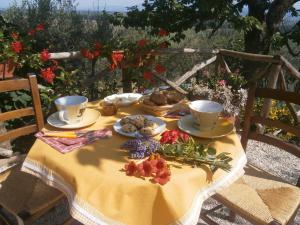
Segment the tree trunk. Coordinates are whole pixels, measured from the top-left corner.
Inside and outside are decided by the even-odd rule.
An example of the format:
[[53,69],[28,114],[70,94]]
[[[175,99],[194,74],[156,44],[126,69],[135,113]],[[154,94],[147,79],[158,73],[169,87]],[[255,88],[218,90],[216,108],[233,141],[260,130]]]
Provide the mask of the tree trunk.
[[[258,0],[248,1],[248,16],[254,17],[262,24],[263,28],[262,30],[258,29],[254,27],[250,31],[246,32],[244,36],[245,42],[244,41],[245,52],[261,54],[267,54],[269,53],[273,36],[279,29],[279,27],[287,11],[293,4],[294,0],[275,0],[268,6],[266,2]],[[260,66],[258,63],[246,61],[244,64],[244,73],[246,78],[250,79],[254,73],[254,69]]]

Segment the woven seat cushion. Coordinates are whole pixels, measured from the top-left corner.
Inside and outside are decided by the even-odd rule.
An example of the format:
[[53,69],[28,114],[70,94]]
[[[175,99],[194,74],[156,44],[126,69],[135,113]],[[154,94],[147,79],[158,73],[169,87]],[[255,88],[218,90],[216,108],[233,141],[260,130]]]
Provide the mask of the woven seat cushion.
[[13,213],[17,214],[24,211],[29,213],[32,215],[43,209],[48,206],[48,205],[57,201],[64,195],[59,191],[45,184],[37,178],[29,174],[25,173],[21,171],[19,166],[13,168],[8,172],[0,174],[0,204],[6,208]]
[[216,194],[216,199],[238,213],[242,215],[251,222],[261,224],[267,224],[273,220],[276,220],[282,224],[287,224],[287,223],[299,207],[300,199],[300,188],[289,184],[279,178],[272,175],[251,165],[247,165],[245,169],[245,175],[236,182],[224,190],[221,191]]

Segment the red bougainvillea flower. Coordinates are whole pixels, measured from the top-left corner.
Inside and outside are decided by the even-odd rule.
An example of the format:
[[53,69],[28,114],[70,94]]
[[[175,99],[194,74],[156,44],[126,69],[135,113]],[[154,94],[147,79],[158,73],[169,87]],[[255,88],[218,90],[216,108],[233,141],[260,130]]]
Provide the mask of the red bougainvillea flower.
[[152,164],[147,160],[143,161],[142,163],[138,164],[138,175],[141,176],[148,177],[152,175],[153,169]]
[[14,52],[19,53],[23,50],[23,46],[22,42],[18,41],[15,41],[11,43],[11,48]]
[[125,165],[125,167],[126,175],[131,176],[135,175],[137,171],[138,168],[135,162],[131,161],[131,162]]
[[138,164],[132,161],[129,163],[125,165],[125,169],[126,175],[130,176],[143,177],[153,177],[152,182],[161,184],[162,185],[166,184],[170,179],[171,174],[168,167],[167,162],[162,158],[161,158],[159,154],[152,154],[152,155],[142,162]]
[[11,37],[15,40],[19,39],[19,34],[16,32],[12,32],[11,35]]
[[224,86],[226,85],[226,81],[224,80],[219,80],[218,83],[219,85]]
[[152,72],[148,71],[147,71],[143,73],[143,76],[145,80],[151,80],[153,76]]
[[169,34],[166,30],[161,28],[159,31],[158,35],[162,37],[165,36],[167,36]]
[[47,83],[51,83],[52,84],[55,77],[55,75],[53,71],[52,71],[50,67],[49,67],[45,69],[43,69],[41,70],[41,74],[43,78]]
[[170,172],[166,167],[165,169],[158,171],[153,179],[154,184],[155,183],[160,183],[158,184],[163,185],[167,183],[170,179],[171,174]]
[[97,42],[94,44],[94,49],[99,50],[104,46],[100,43],[98,42]]
[[145,47],[148,41],[146,39],[142,39],[137,42],[137,43],[139,47]]
[[49,49],[44,49],[40,54],[40,60],[44,62],[48,61],[51,55],[50,54],[48,50]]
[[167,69],[159,64],[158,63],[155,67],[155,71],[159,74],[164,73],[166,70]]
[[169,130],[171,131],[166,131],[162,133],[160,141],[161,144],[175,144],[177,142],[187,142],[189,140],[189,136],[185,133],[181,132],[177,130]]
[[36,34],[36,30],[32,29],[30,30],[29,30],[27,34],[30,36],[34,36]]
[[45,30],[45,25],[43,24],[38,24],[36,27],[36,31],[41,31]]

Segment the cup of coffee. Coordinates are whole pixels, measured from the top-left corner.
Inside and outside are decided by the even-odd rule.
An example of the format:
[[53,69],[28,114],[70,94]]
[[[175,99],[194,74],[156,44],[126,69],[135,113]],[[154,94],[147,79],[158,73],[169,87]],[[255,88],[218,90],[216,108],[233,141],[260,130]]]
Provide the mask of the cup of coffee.
[[218,118],[220,114],[223,110],[223,106],[220,104],[216,102],[207,100],[196,100],[198,101],[194,101],[189,104],[190,111],[195,121],[195,126],[201,131],[206,131],[213,130],[215,127],[218,120]]
[[84,112],[86,108],[89,99],[83,96],[65,96],[59,98],[55,100],[55,104],[57,108],[58,112],[59,119],[64,122],[68,124],[73,124],[82,121]]

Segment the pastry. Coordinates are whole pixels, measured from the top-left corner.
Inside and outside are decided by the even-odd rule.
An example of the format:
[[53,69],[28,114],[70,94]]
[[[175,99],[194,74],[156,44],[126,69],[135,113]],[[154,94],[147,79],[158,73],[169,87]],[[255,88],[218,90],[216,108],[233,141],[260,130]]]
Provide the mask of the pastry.
[[137,129],[141,129],[144,125],[145,117],[140,115],[136,116],[130,118],[130,123],[134,125]]
[[143,100],[143,103],[150,106],[156,106],[156,104],[149,99],[147,98]]
[[167,97],[162,93],[158,91],[153,92],[150,96],[150,101],[154,102],[156,105],[161,106],[163,105],[167,105]]
[[121,119],[120,124],[123,125],[130,123],[131,119],[130,117],[125,117]]
[[127,123],[128,124],[124,124],[122,127],[122,131],[126,133],[130,133],[138,131],[137,130],[137,129],[133,124]]
[[141,134],[145,136],[150,136],[155,135],[155,129],[154,129],[150,127],[142,127],[144,128],[140,129],[139,133],[140,131],[140,135]]
[[146,118],[144,122],[144,127],[148,127],[154,129],[157,127],[157,124],[154,122]]
[[164,93],[167,99],[167,103],[170,104],[175,104],[179,102],[183,99],[183,97],[180,93],[167,91]]

